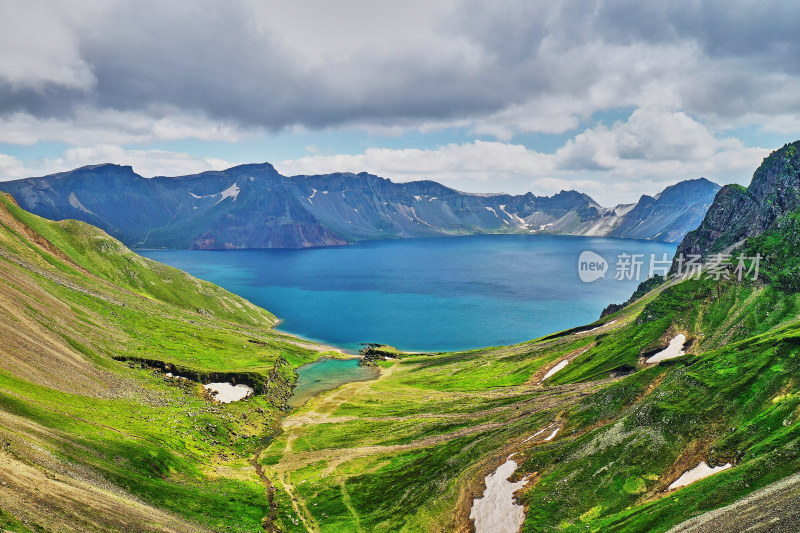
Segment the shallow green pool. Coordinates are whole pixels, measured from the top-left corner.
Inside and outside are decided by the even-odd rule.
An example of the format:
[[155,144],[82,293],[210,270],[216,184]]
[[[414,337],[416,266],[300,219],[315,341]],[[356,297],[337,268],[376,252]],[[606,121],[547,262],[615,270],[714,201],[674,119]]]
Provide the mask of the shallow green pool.
[[343,384],[354,381],[364,381],[377,378],[379,374],[379,369],[374,367],[364,367],[358,365],[360,359],[354,358],[342,360],[323,357],[317,361],[302,366],[297,369],[299,375],[293,395],[289,401],[289,407],[295,408],[303,404],[310,398],[324,391],[333,389]]

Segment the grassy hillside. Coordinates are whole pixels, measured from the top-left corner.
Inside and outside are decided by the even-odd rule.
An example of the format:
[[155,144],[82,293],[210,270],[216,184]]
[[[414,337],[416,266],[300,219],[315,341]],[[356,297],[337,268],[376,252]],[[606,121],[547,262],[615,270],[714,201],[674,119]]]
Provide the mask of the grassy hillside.
[[[273,315],[226,291],[171,268],[137,256],[104,233],[79,221],[50,222],[20,210],[8,196],[0,196],[0,481],[0,527],[13,531],[86,530],[260,531],[263,520],[278,522],[270,505],[271,486],[250,463],[269,438],[295,376],[292,368],[319,357],[321,348],[272,331]],[[152,361],[166,362],[199,375],[237,373],[260,380],[264,393],[242,402],[218,406],[205,398],[200,382],[171,380],[152,367]]]
[[[27,214],[3,196],[0,213],[0,526],[13,532],[68,527],[81,530],[260,531],[470,531],[471,501],[483,493],[483,480],[513,453],[519,466],[514,478],[530,480],[517,496],[527,513],[523,531],[665,531],[693,516],[727,504],[800,470],[800,322],[791,261],[767,264],[765,283],[704,280],[665,282],[599,323],[517,345],[438,355],[407,355],[381,362],[378,380],[350,383],[316,397],[287,415],[279,410],[294,377],[291,368],[318,357],[318,350],[271,330],[272,315],[223,290],[133,254],[100,231],[76,222],[52,223]],[[198,383],[166,379],[151,367],[153,361],[167,362],[200,376],[216,373],[260,377],[264,393],[246,401],[222,406],[209,403]],[[794,257],[794,218],[746,244],[746,249]],[[682,489],[668,490],[670,484],[701,461],[733,467]],[[645,361],[681,333],[687,338],[686,355],[653,365]],[[547,372],[567,359],[566,367],[545,379]]]
[[[654,283],[634,301],[592,327],[578,328],[519,345],[437,356],[411,356],[384,363],[379,381],[347,385],[314,399],[282,422],[283,434],[272,442],[260,459],[288,496],[279,499],[280,512],[294,517],[295,531],[472,531],[469,512],[473,499],[484,492],[484,478],[513,454],[518,466],[512,480],[529,480],[516,496],[526,509],[523,531],[666,531],[697,515],[704,531],[797,530],[800,524],[795,511],[799,498],[779,482],[800,471],[800,303],[798,276],[800,217],[794,211],[798,175],[793,162],[798,152],[788,145],[768,158],[754,176],[749,211],[731,208],[730,187],[719,194],[700,229],[680,246],[700,254],[749,238],[731,252],[765,257],[760,281],[700,279]],[[681,488],[670,489],[671,484],[703,461],[711,467],[729,465],[727,469]],[[647,359],[684,335],[686,354],[649,365]],[[730,225],[726,216],[747,230],[719,245],[712,240]],[[705,512],[739,502],[714,522]],[[766,512],[742,514],[735,509],[754,508],[755,503]],[[759,496],[743,503],[743,497],[756,492]]]
[[[296,518],[295,531],[468,531],[471,499],[482,494],[482,480],[513,452],[520,466],[516,476],[532,478],[519,495],[528,515],[523,531],[664,531],[694,515],[732,502],[757,489],[800,470],[800,396],[796,377],[800,358],[800,323],[797,319],[798,296],[769,285],[693,280],[660,286],[595,329],[552,336],[516,346],[434,356],[412,356],[383,363],[379,381],[349,384],[314,399],[283,421],[284,433],[265,450],[261,460],[283,490],[282,511]],[[732,462],[732,469],[676,491],[667,490],[668,485],[703,459],[711,466]],[[679,332],[691,340],[687,356],[648,366],[644,358],[662,348]],[[563,359],[571,359],[565,368],[542,383],[545,372]],[[560,431],[552,441],[544,440],[557,427]]]
[[96,227],[74,220],[52,222],[20,209],[9,195],[0,194],[0,207],[13,221],[3,225],[5,231],[0,236],[0,242],[6,251],[33,262],[53,267],[77,281],[92,284],[98,277],[118,287],[184,309],[253,326],[272,326],[276,321],[275,316],[243,299],[207,282],[201,281],[173,268],[137,255]]

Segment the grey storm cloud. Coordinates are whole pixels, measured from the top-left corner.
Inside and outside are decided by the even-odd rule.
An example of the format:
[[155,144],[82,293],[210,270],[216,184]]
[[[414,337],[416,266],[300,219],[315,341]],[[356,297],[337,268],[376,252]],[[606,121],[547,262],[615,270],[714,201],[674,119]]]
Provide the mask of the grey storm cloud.
[[[6,36],[0,56],[0,114],[27,113],[37,117],[66,118],[80,109],[153,112],[162,108],[174,108],[213,119],[275,130],[294,125],[318,128],[355,124],[383,126],[484,117],[538,99],[569,97],[579,102],[607,90],[600,105],[609,107],[635,105],[651,84],[669,84],[680,108],[699,115],[734,117],[747,113],[798,112],[800,96],[785,80],[797,83],[800,52],[795,26],[800,17],[800,4],[789,2],[710,2],[572,1],[555,3],[518,0],[453,2],[416,20],[411,7],[407,18],[397,21],[396,42],[359,29],[378,24],[390,25],[375,8],[330,15],[332,2],[302,2],[308,19],[323,27],[325,39],[306,43],[301,21],[282,22],[279,3],[244,2],[45,2],[36,4],[49,25],[38,27],[37,17],[26,16],[31,4],[0,0],[5,25],[22,25],[17,49]],[[689,55],[692,64],[663,65],[673,48]],[[66,66],[64,75],[48,75],[48,65]],[[345,16],[347,28],[336,29]]]

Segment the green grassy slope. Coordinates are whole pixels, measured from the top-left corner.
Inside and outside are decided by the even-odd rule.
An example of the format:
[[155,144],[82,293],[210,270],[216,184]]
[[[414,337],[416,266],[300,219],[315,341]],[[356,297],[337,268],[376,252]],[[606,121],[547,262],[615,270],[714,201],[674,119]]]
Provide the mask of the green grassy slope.
[[[10,252],[29,259],[39,258],[79,282],[93,284],[98,277],[120,288],[184,309],[249,325],[265,326],[274,325],[276,319],[272,314],[235,295],[212,284],[187,275],[183,272],[133,253],[118,241],[95,227],[73,220],[54,222],[39,217],[19,208],[9,195],[0,194],[0,207],[29,230],[25,236],[7,226],[3,236],[3,246]],[[51,245],[45,249],[32,243],[32,239],[41,243],[47,242]]]
[[[126,498],[106,521],[83,529],[112,530],[132,525],[123,517],[139,500],[152,511],[170,513],[151,522],[156,530],[173,518],[175,531],[204,527],[215,530],[356,531],[469,531],[471,501],[482,494],[484,477],[514,453],[519,466],[515,476],[530,478],[518,497],[525,507],[524,531],[664,531],[690,517],[726,504],[800,470],[800,325],[793,258],[800,256],[794,214],[744,246],[776,259],[764,267],[768,283],[701,280],[663,283],[592,327],[556,334],[519,345],[436,355],[410,355],[380,363],[380,379],[349,384],[314,398],[285,417],[277,410],[295,367],[320,354],[271,329],[273,316],[216,287],[131,254],[106,235],[80,223],[50,223],[19,210],[6,198],[0,198],[0,351],[0,481],[4,480],[4,460],[37,467],[76,486],[85,479],[101,489],[106,482]],[[202,397],[200,385],[167,380],[136,362],[149,359],[171,362],[191,371],[257,373],[267,381],[266,394],[241,403],[215,406]],[[56,518],[14,504],[0,484],[0,523],[13,531],[33,523],[82,525],[88,511],[60,504]],[[731,463],[734,467],[684,488],[668,491],[671,482],[703,460],[712,466]],[[644,361],[680,333],[689,339],[687,355],[654,365]],[[570,363],[546,380],[545,374],[564,359]],[[86,489],[80,497],[93,502]]]
[[[729,503],[768,483],[799,471],[800,429],[797,373],[799,324],[792,313],[790,325],[780,326],[786,316],[769,317],[772,301],[781,300],[774,315],[781,315],[780,308],[793,309],[797,299],[792,295],[777,295],[770,289],[756,287],[754,295],[732,285],[721,289],[731,303],[727,317],[735,316],[734,336],[718,348],[703,349],[719,342],[719,315],[701,312],[720,305],[719,300],[694,301],[675,311],[669,327],[695,333],[709,332],[708,339],[699,339],[696,353],[641,370],[568,410],[564,438],[549,447],[524,452],[522,470],[538,473],[535,484],[526,490],[523,498],[529,511],[525,531],[560,530],[581,530],[662,531],[698,513]],[[732,462],[734,468],[675,492],[666,491],[669,484],[702,460],[713,466]],[[735,334],[754,322],[767,332],[737,340]]]
[[[561,334],[516,346],[433,356],[414,356],[384,363],[379,381],[346,385],[309,402],[283,422],[283,432],[264,453],[262,461],[288,496],[280,500],[281,510],[296,519],[295,531],[468,531],[471,499],[481,495],[483,478],[514,452],[519,465],[518,476],[532,479],[519,495],[527,514],[524,531],[664,531],[690,517],[734,501],[763,486],[800,470],[800,324],[797,314],[799,296],[774,284],[701,280],[661,285],[618,313],[603,319],[607,325],[599,329]],[[668,492],[668,485],[702,460],[713,466],[731,462],[735,467],[682,489]],[[688,355],[655,365],[644,364],[647,356],[662,348],[679,332],[690,340]],[[543,374],[564,358],[571,360],[564,369],[542,383]],[[551,442],[543,440],[558,426],[559,432]]]
[[262,462],[281,490],[280,509],[296,521],[292,531],[453,531],[466,530],[469,504],[477,489],[475,484],[499,458],[543,440],[543,434],[521,446],[521,442],[552,423],[562,424],[562,412],[592,392],[605,389],[613,380],[603,380],[555,387],[537,384],[548,368],[565,356],[571,356],[593,345],[605,329],[514,346],[432,356],[419,355],[381,363],[382,375],[378,381],[351,383],[309,401],[283,421],[283,433],[264,451]]
[[[7,528],[103,530],[163,530],[168,515],[149,523],[143,516],[169,512],[177,530],[256,531],[271,514],[267,484],[249,463],[264,441],[271,438],[280,407],[295,377],[292,368],[319,357],[321,348],[272,331],[273,315],[218,287],[136,255],[99,230],[75,221],[53,223],[20,210],[8,196],[0,196],[0,479],[0,522]],[[164,361],[201,374],[239,372],[262,377],[266,393],[235,404],[216,405],[205,398],[200,383],[172,380],[133,359]],[[93,507],[97,490],[119,493],[110,510]],[[57,491],[75,491],[74,499],[48,501],[47,483],[64,483]],[[17,473],[30,465],[34,482],[22,484]]]

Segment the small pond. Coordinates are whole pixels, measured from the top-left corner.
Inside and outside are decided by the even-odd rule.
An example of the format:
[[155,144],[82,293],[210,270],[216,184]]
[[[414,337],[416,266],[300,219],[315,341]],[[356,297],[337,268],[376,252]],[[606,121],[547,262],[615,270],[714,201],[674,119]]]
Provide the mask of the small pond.
[[289,401],[289,406],[293,409],[300,406],[312,397],[322,392],[333,389],[343,384],[354,381],[363,381],[376,379],[380,372],[378,368],[359,366],[360,358],[336,359],[323,357],[316,361],[302,366],[297,369],[299,375],[293,395]]

